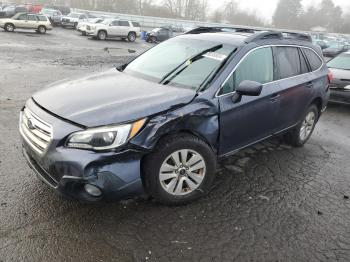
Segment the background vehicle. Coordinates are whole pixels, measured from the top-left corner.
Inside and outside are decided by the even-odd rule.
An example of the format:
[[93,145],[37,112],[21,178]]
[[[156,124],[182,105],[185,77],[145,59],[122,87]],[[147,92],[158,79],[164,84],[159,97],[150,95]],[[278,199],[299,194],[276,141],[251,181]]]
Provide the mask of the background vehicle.
[[87,26],[93,26],[94,24],[98,24],[104,21],[107,18],[92,18],[84,21],[80,21],[77,26],[76,30],[82,33],[82,35],[86,35]]
[[87,21],[90,18],[96,18],[95,16],[87,13],[76,13],[72,12],[66,16],[63,16],[61,22],[62,27],[73,27],[75,30],[77,27],[79,22]]
[[325,57],[332,58],[340,54],[341,53],[348,51],[350,49],[350,45],[346,45],[338,42],[328,42],[329,47],[323,49],[323,54]]
[[313,43],[316,45],[320,46],[320,47],[322,50],[328,48],[329,46],[325,41],[317,39],[318,40],[314,40]]
[[350,52],[345,52],[334,58],[327,63],[327,65],[333,74],[333,78],[330,84],[331,92],[330,101],[332,102],[350,104]]
[[9,32],[13,32],[16,28],[23,29],[33,29],[39,33],[44,34],[45,34],[47,30],[51,30],[52,26],[49,20],[46,16],[42,15],[26,13],[19,13],[17,14],[11,18],[5,19],[0,19],[0,27],[4,29],[5,31]]
[[0,10],[0,17],[9,18],[13,16],[18,13],[26,12],[30,12],[29,11],[26,6],[20,5],[22,6],[8,5],[10,6],[6,6],[1,12]]
[[40,13],[47,16],[52,24],[55,25],[60,25],[61,23],[62,17],[62,13],[58,10],[53,9],[43,8]]
[[66,6],[52,5],[46,5],[45,8],[54,9],[60,11],[62,14],[63,15],[65,16],[69,14],[70,12],[71,14],[71,10],[70,7]]
[[161,42],[173,37],[173,31],[171,28],[167,28],[163,27],[165,28],[158,28],[154,29],[146,35],[146,41],[152,43]]
[[141,29],[139,24],[130,21],[120,20],[105,20],[98,24],[88,25],[86,31],[87,35],[93,36],[100,40],[105,40],[108,38],[114,38],[119,37],[117,38],[127,39],[131,42],[134,42],[139,35],[140,35]]

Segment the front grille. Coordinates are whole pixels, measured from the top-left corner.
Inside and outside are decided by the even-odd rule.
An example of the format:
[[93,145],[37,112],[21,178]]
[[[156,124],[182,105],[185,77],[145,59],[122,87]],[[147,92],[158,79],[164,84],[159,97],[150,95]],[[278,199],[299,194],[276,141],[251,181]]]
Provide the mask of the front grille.
[[52,140],[53,131],[52,130],[52,126],[41,119],[36,115],[29,110],[30,109],[25,108],[23,112],[21,112],[20,123],[20,132],[22,136],[26,141],[34,150],[40,154],[42,154],[45,152]]

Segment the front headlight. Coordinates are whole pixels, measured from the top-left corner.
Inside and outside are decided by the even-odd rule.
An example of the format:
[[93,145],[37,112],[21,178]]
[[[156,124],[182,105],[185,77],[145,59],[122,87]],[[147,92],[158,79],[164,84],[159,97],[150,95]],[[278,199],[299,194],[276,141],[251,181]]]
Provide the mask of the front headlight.
[[123,145],[137,134],[145,124],[145,119],[143,119],[132,123],[123,125],[113,126],[109,126],[89,129],[71,134],[68,138],[66,144],[67,147],[80,149],[101,150],[106,150],[119,147]]

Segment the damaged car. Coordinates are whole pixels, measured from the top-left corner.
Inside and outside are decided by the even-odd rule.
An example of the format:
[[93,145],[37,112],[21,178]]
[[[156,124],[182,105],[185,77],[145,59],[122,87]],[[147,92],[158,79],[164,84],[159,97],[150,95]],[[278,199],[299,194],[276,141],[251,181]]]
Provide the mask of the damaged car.
[[329,96],[329,71],[322,58],[321,50],[303,37],[288,38],[277,32],[267,32],[252,34],[216,32],[197,34],[186,34],[173,38],[150,49],[130,62],[115,69],[89,76],[81,79],[59,82],[39,91],[28,100],[20,113],[20,130],[24,155],[29,165],[43,182],[69,198],[92,202],[117,200],[129,198],[146,193],[161,203],[169,205],[186,204],[203,196],[211,190],[215,176],[217,160],[261,141],[277,135],[284,135],[289,144],[300,147],[308,141],[320,116],[326,107]]

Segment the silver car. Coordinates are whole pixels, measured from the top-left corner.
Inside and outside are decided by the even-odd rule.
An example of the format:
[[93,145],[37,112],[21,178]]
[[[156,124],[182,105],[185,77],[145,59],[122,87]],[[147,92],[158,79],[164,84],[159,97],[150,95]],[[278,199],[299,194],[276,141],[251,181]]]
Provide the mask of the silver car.
[[49,18],[50,22],[54,25],[60,25],[62,20],[62,13],[58,10],[46,8],[44,8],[41,10],[41,14],[45,15]]

